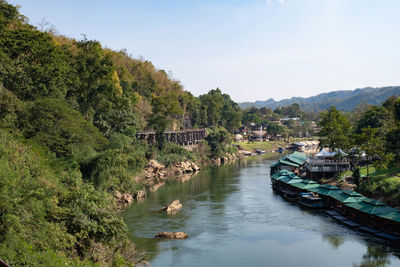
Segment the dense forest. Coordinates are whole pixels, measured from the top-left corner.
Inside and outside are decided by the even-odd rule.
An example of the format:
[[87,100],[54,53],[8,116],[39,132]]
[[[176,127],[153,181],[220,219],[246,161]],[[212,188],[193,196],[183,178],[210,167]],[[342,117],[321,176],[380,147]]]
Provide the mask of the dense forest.
[[[298,132],[310,131],[310,122],[318,120],[318,113],[304,112],[301,105],[293,103],[284,107],[270,108],[250,108],[243,110],[230,97],[217,88],[197,97],[185,90],[180,82],[170,77],[164,70],[158,69],[149,61],[134,58],[125,51],[115,51],[104,48],[98,41],[85,39],[76,40],[32,26],[16,7],[0,0],[0,220],[0,258],[13,266],[58,266],[67,264],[75,266],[106,265],[120,266],[133,265],[141,258],[128,238],[125,226],[117,211],[113,195],[116,191],[133,193],[143,188],[134,178],[141,173],[150,159],[155,159],[166,165],[184,160],[205,161],[233,152],[235,148],[231,146],[232,135],[241,127],[261,125],[272,135],[284,134],[295,137]],[[376,138],[384,136],[384,143],[372,147],[399,152],[397,138],[399,131],[394,125],[398,118],[398,106],[393,99],[382,106],[374,106],[359,111],[359,117],[339,114],[356,125],[354,129],[359,138]],[[198,146],[197,150],[189,151],[177,145],[165,142],[164,131],[207,127],[208,137]],[[327,134],[321,141],[326,144],[345,148],[350,146],[350,131],[340,133],[339,141]],[[156,130],[157,141],[154,146],[136,138],[136,132],[144,130]],[[272,122],[287,117],[301,119],[301,124],[280,125]],[[378,150],[377,155],[388,156],[387,162],[396,159],[396,154],[383,154]],[[321,117],[323,126],[328,114],[338,112],[332,109]]]
[[[155,158],[164,163],[193,158],[195,154],[173,144],[165,143],[163,132],[168,129],[176,130],[188,128],[210,128],[209,138],[201,144],[202,157],[206,159],[224,153],[229,147],[229,134],[241,125],[241,110],[231,99],[218,88],[198,97],[184,90],[180,82],[169,77],[165,71],[155,68],[151,62],[133,58],[124,51],[115,51],[103,48],[98,41],[85,39],[77,40],[38,29],[27,22],[27,18],[20,14],[16,7],[0,0],[0,237],[0,257],[12,266],[56,266],[68,264],[75,266],[96,264],[105,265],[133,265],[138,258],[133,245],[128,239],[124,224],[116,211],[113,195],[116,190],[133,193],[142,187],[133,178],[142,171],[148,159]],[[140,130],[156,130],[158,134],[157,145],[151,146],[135,138],[135,133]]]

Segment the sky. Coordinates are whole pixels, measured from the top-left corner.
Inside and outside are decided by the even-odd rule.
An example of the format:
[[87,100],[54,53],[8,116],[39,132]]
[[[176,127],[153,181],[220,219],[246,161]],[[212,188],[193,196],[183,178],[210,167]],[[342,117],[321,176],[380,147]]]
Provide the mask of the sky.
[[20,12],[29,18],[30,23],[37,26],[44,20],[54,25],[59,34],[82,40],[83,33],[89,39],[99,40],[103,46],[117,50],[125,49],[135,58],[141,57],[152,62],[158,68],[169,72],[172,77],[180,81],[186,90],[197,96],[218,87],[237,102],[296,97],[306,97],[335,90],[349,90],[370,86],[374,87],[400,85],[400,0],[171,0],[7,0],[12,4],[21,6]]

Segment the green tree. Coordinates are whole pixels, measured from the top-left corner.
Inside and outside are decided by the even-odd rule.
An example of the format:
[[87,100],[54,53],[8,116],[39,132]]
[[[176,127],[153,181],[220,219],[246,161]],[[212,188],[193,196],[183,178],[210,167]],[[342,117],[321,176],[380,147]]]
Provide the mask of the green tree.
[[374,128],[379,128],[383,131],[384,131],[383,127],[386,125],[392,124],[393,119],[392,113],[384,107],[382,106],[371,106],[370,108],[363,113],[362,112],[361,118],[357,121],[355,131],[358,135],[359,134],[361,133],[363,128],[369,127]]
[[64,102],[58,99],[48,98],[36,100],[32,106],[27,109],[24,116],[25,134],[26,138],[33,138],[42,144],[48,147],[60,157],[71,157],[75,148],[90,147],[98,150],[108,142],[100,133],[97,128],[83,118],[81,114]]
[[328,147],[333,150],[341,148],[349,148],[350,144],[351,125],[347,118],[342,114],[333,106],[326,111],[322,113],[321,112],[319,125],[321,129],[319,133],[319,141],[321,147]]
[[361,179],[360,168],[356,167],[353,171],[352,178],[353,176],[354,184],[356,184],[357,187],[360,186]]
[[[387,168],[387,167],[393,158],[393,154],[385,152],[385,146],[384,139],[380,138],[378,133],[379,129],[368,127],[362,129],[362,133],[357,135],[356,134],[356,139],[359,146],[361,150],[364,150],[366,154],[368,159],[375,163],[378,168]],[[367,172],[368,182],[370,185],[369,174],[369,166],[367,163]]]
[[63,98],[67,90],[66,80],[68,64],[68,59],[61,49],[54,44],[49,34],[41,32],[36,29],[25,22],[23,17],[18,12],[16,8],[1,0],[0,5],[0,81],[6,89],[11,90],[20,100],[33,100],[39,97],[52,97]]
[[252,123],[258,124],[261,123],[262,119],[257,114],[253,113],[245,113],[242,120],[243,124],[248,126]]
[[223,157],[225,154],[227,150],[227,146],[231,143],[232,140],[227,130],[223,128],[218,128],[213,131],[207,135],[205,139],[210,147],[210,157],[213,158]]

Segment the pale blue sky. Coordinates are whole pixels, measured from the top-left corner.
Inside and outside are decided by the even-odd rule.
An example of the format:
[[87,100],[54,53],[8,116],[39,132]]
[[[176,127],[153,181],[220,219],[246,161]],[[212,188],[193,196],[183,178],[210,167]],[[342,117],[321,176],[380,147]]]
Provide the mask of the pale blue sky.
[[228,0],[113,0],[8,0],[13,4],[21,5],[21,12],[27,16],[35,26],[44,18],[56,27],[60,34],[80,39],[84,33],[90,39],[99,40],[105,46],[116,50],[125,49],[135,57],[141,56],[153,62],[156,67],[172,72],[173,77],[181,81],[185,88],[196,96],[214,88],[219,87],[236,101],[263,100],[269,98],[280,99],[295,96],[309,96],[328,91],[376,86],[400,85],[400,0]]

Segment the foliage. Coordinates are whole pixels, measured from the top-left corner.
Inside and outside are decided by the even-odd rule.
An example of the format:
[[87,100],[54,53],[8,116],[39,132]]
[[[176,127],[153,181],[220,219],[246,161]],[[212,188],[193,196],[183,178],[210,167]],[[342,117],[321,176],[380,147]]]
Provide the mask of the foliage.
[[[133,193],[140,188],[134,178],[144,167],[149,157],[155,157],[167,165],[186,159],[199,159],[234,151],[229,147],[230,139],[228,131],[218,129],[209,139],[212,149],[205,142],[193,153],[173,144],[164,144],[164,131],[170,129],[223,126],[232,132],[241,126],[242,111],[230,97],[217,89],[197,98],[183,90],[183,86],[164,71],[156,68],[150,61],[133,58],[124,51],[113,51],[103,48],[99,41],[86,39],[76,40],[37,29],[29,24],[24,16],[18,13],[18,9],[4,1],[0,0],[0,94],[0,188],[2,192],[0,210],[0,257],[13,265],[90,265],[97,261],[103,265],[128,265],[133,262],[132,253],[128,253],[132,246],[127,240],[122,221],[114,212],[112,195],[116,190]],[[158,148],[136,142],[135,135],[138,130],[156,130],[158,138]]]
[[[400,204],[398,196],[400,193],[400,179],[399,181],[400,169],[397,167],[390,167],[386,169],[376,169],[372,166],[370,166],[370,185],[364,182],[360,183],[359,190],[361,193],[366,195],[370,197],[374,197],[382,199],[390,205],[394,206],[398,206]],[[366,174],[366,167],[360,168],[361,174]]]
[[232,140],[227,130],[223,128],[218,128],[213,131],[207,135],[206,140],[207,141],[209,146],[210,146],[210,157],[213,158],[223,157],[227,151],[228,148]]
[[48,96],[62,98],[65,94],[67,90],[67,84],[65,78],[67,74],[68,59],[62,50],[53,43],[51,38],[48,34],[40,32],[33,27],[25,23],[15,7],[11,6],[2,0],[0,3],[1,16],[0,21],[0,47],[2,47],[0,54],[0,82],[6,88],[14,93],[22,100],[31,100],[40,97]]
[[145,148],[141,145],[136,143],[130,138],[124,135],[117,135],[112,138],[107,148],[93,159],[85,164],[80,165],[83,175],[92,182],[98,190],[103,190],[112,193],[118,190],[125,192],[134,192],[141,188],[134,179],[135,175],[139,173],[144,167],[147,162],[145,155]]
[[319,133],[320,138],[319,141],[321,147],[328,147],[334,150],[337,149],[342,148],[342,149],[350,147],[350,140],[349,140],[351,132],[351,125],[347,118],[342,114],[334,107],[330,107],[327,111],[320,114],[320,125],[321,129]]
[[232,132],[238,128],[241,124],[241,111],[239,107],[236,103],[231,100],[230,96],[226,94],[222,94],[221,90],[218,87],[217,89],[211,90],[206,94],[199,96],[200,100],[203,106],[203,110],[205,111],[207,124],[201,126],[204,127],[218,127],[220,126],[230,130]]
[[11,135],[0,129],[0,201],[1,205],[0,220],[0,257],[13,266],[28,265],[36,266],[40,265],[57,266],[66,263],[73,265],[89,265],[95,255],[92,254],[93,246],[103,245],[103,255],[111,265],[114,258],[118,258],[124,248],[114,241],[120,240],[122,245],[126,239],[124,224],[117,214],[111,210],[112,206],[110,196],[94,190],[92,185],[81,181],[79,170],[67,170],[61,165],[57,164],[50,168],[50,159],[43,156],[39,151],[35,151],[33,147],[25,145],[14,139]]
[[358,187],[359,186],[361,181],[361,177],[360,168],[356,167],[353,172],[352,176],[354,180],[354,185],[355,183]]
[[379,128],[384,129],[382,128],[390,123],[391,123],[393,116],[389,110],[382,106],[371,106],[369,109],[362,113],[361,117],[357,122],[357,124],[355,128],[355,133],[359,134],[362,132],[363,128],[370,127],[375,129]]
[[166,143],[161,150],[157,152],[157,156],[156,157],[157,161],[158,161],[167,166],[174,165],[172,164],[176,163],[188,160],[193,160],[193,157],[191,153],[183,147],[173,143]]
[[33,138],[42,144],[48,147],[59,156],[68,157],[72,156],[73,147],[80,146],[78,147],[86,146],[96,149],[100,149],[107,141],[92,124],[88,122],[76,111],[70,107],[64,102],[58,99],[48,98],[36,100],[26,111],[24,116],[25,134],[26,138]]

